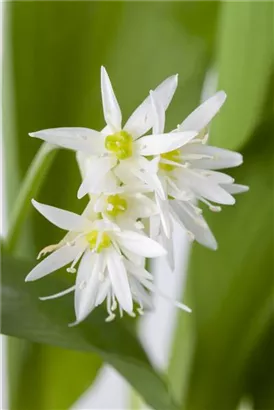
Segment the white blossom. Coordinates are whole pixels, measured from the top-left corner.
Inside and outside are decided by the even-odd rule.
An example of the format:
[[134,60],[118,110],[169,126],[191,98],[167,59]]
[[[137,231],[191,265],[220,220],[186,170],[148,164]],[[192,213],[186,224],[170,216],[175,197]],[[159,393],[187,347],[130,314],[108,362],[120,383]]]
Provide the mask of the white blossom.
[[[51,222],[60,228],[70,231],[59,244],[43,249],[42,254],[53,251],[28,274],[25,281],[33,281],[41,278],[71,263],[73,264],[66,271],[73,273],[77,272],[75,267],[80,260],[75,285],[57,294],[42,298],[43,300],[56,298],[73,291],[75,296],[74,300],[76,319],[76,324],[84,320],[91,311],[106,300],[108,316],[106,320],[109,321],[115,318],[115,312],[118,307],[121,316],[125,310],[130,316],[135,316],[133,309],[133,300],[139,304],[138,312],[142,314],[144,308],[151,308],[151,299],[148,290],[155,291],[152,275],[144,269],[144,258],[152,258],[165,255],[166,251],[161,245],[148,237],[143,233],[127,230],[121,230],[119,226],[107,219],[96,219],[92,200],[82,215],[80,215],[32,200],[33,204],[38,211]],[[190,311],[186,306],[175,302],[181,308]]]

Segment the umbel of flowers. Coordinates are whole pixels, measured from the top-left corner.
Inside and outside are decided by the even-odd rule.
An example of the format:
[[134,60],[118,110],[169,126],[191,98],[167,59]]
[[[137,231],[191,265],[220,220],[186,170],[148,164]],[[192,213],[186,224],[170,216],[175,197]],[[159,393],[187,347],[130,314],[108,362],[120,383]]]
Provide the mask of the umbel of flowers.
[[[220,205],[233,205],[235,200],[233,195],[247,190],[246,186],[235,184],[233,178],[217,170],[239,166],[242,162],[242,156],[238,153],[207,145],[209,124],[226,100],[225,91],[219,91],[196,109],[174,130],[165,133],[165,112],[171,101],[177,86],[178,75],[168,78],[153,90],[123,125],[121,111],[106,70],[101,67],[101,92],[105,126],[101,131],[85,128],[63,128],[49,129],[31,133],[30,137],[36,137],[55,145],[75,151],[82,178],[77,195],[79,199],[88,194],[89,202],[81,215],[51,206],[32,201],[35,208],[46,218],[66,233],[60,243],[48,246],[41,251],[38,258],[50,252],[26,277],[26,281],[35,281],[67,265],[67,271],[76,275],[75,285],[59,293],[41,299],[53,299],[74,291],[75,324],[84,320],[95,307],[105,302],[107,313],[106,321],[112,321],[118,312],[122,317],[124,311],[132,317],[152,308],[151,292],[162,292],[153,284],[153,276],[145,268],[145,259],[167,256],[170,267],[174,268],[173,258],[172,235],[175,224],[179,224],[190,238],[211,249],[217,249],[217,243],[204,218],[198,202],[204,202],[214,213],[221,210]],[[174,300],[176,306],[187,311],[191,311],[188,307]]]

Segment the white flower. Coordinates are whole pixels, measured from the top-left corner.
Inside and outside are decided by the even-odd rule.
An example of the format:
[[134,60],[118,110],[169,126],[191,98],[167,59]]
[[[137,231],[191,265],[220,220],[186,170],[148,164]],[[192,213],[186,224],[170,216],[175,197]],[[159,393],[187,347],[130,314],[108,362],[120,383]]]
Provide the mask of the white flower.
[[[155,291],[152,276],[143,267],[143,261],[145,257],[156,257],[167,254],[163,247],[143,234],[127,230],[121,231],[119,227],[108,220],[96,219],[93,209],[93,203],[87,207],[82,216],[74,213],[39,203],[33,200],[32,202],[36,209],[51,222],[60,228],[70,231],[59,244],[45,249],[42,253],[52,251],[54,252],[37,265],[26,277],[26,281],[33,281],[41,278],[72,262],[71,268],[66,269],[73,274],[76,270],[75,265],[80,261],[75,284],[74,286],[59,293],[41,299],[51,299],[75,291],[75,302],[76,324],[84,320],[91,311],[106,300],[108,314],[107,321],[113,320],[115,316],[114,312],[118,306],[121,316],[124,310],[130,315],[134,317],[133,306],[133,299],[139,304],[139,313],[143,313],[143,307],[151,307],[151,300],[147,290]],[[179,307],[189,311],[187,307],[176,302]],[[135,256],[139,257],[137,265]]]
[[[102,66],[101,71],[101,90],[104,116],[107,126],[100,132],[85,128],[62,128],[43,130],[28,135],[39,138],[48,142],[83,153],[86,159],[90,159],[84,180],[78,192],[79,199],[87,193],[109,192],[116,183],[116,176],[124,183],[130,183],[137,178],[157,192],[162,198],[164,194],[151,162],[146,157],[152,155],[159,155],[178,148],[193,138],[197,134],[192,130],[165,134],[160,132],[155,135],[142,136],[153,126],[154,115],[150,97],[146,98],[142,104],[137,108],[123,127],[121,111],[106,70]],[[154,97],[165,111],[167,109],[177,87],[177,76],[172,76],[167,79],[154,90]],[[115,173],[109,172],[117,166]]]
[[[222,209],[211,202],[230,205],[235,204],[234,194],[246,191],[248,187],[234,184],[234,179],[227,175],[216,170],[223,168],[230,168],[242,164],[242,156],[238,153],[205,145],[208,137],[207,126],[226,100],[226,95],[222,90],[206,101],[190,114],[186,119],[174,132],[191,130],[195,129],[199,134],[176,149],[158,156],[158,175],[168,199],[163,201],[156,193],[156,198],[160,211],[160,217],[154,217],[152,230],[156,236],[160,234],[163,243],[167,243],[171,233],[171,226],[176,221],[188,232],[190,239],[195,239],[202,244],[213,249],[217,249],[217,243],[202,215],[202,210],[196,206],[197,199],[208,205],[210,210],[217,212]],[[165,120],[165,111],[152,92],[151,97],[155,115],[154,133],[163,133]]]

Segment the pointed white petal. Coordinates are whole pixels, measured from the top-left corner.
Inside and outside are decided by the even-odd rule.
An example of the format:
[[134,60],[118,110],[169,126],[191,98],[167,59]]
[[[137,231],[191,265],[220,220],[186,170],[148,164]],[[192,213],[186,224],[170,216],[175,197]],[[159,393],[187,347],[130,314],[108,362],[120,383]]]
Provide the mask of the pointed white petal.
[[113,131],[113,132],[121,130],[122,117],[120,108],[114,92],[108,75],[104,67],[101,67],[101,90],[103,107],[104,117],[107,124]]
[[165,122],[165,110],[159,99],[157,99],[155,92],[150,92],[151,101],[154,117],[153,134],[161,134],[164,132]]
[[[215,183],[220,184],[232,184],[234,181],[234,179],[230,176],[221,172],[220,172],[209,170],[208,171],[202,170],[201,173],[202,175],[206,176],[208,180],[210,180]],[[198,171],[197,169],[196,171]]]
[[103,267],[103,256],[100,254],[95,254],[90,251],[86,251],[84,255],[79,266],[78,271],[76,282],[75,299],[75,308],[76,318],[78,323],[86,318],[90,312],[94,309],[97,295],[99,290],[100,284],[99,276],[101,271]]
[[142,284],[139,283],[138,279],[135,279],[137,278],[131,276],[129,279],[130,281],[130,285],[132,292],[133,296],[137,303],[142,304],[143,308],[147,310],[151,310],[153,307],[153,299],[151,295],[146,291]]
[[244,185],[236,184],[221,184],[221,185],[225,190],[231,194],[235,195],[236,194],[247,192],[249,189],[249,187]]
[[153,280],[153,275],[144,268],[144,267],[137,265],[130,261],[125,259],[124,262],[124,264],[127,270],[139,280],[141,278],[143,278],[149,280]]
[[69,288],[55,294],[49,296],[39,297],[39,299],[43,301],[48,300],[55,299],[63,296],[74,291],[76,287],[74,284],[73,286]]
[[152,283],[146,280],[142,280],[143,285],[152,292],[159,295],[160,296],[169,301],[175,306],[189,313],[193,312],[192,311],[189,307],[179,302],[168,296],[164,293]]
[[133,308],[133,305],[131,291],[129,285],[127,274],[125,267],[120,255],[114,250],[109,250],[107,253],[107,265],[111,282],[113,289],[115,295],[118,301],[121,306],[126,312],[131,313]]
[[57,145],[64,148],[71,149],[77,151],[81,151],[86,152],[92,154],[101,154],[105,152],[104,143],[104,139],[100,133],[100,132],[91,129],[85,128],[56,128],[54,129],[50,129],[42,130],[35,132],[29,133],[30,136],[41,139],[49,143]]
[[216,250],[217,248],[217,244],[216,240],[207,224],[202,215],[198,215],[193,209],[187,202],[171,200],[170,205],[174,213],[173,215],[176,221],[185,229],[189,231],[194,235],[197,242],[211,249]]
[[[104,180],[108,172],[116,165],[117,161],[114,157],[101,157],[94,159],[90,164],[86,176],[83,181],[79,188],[77,195],[79,199],[86,195],[88,193],[100,193],[105,191]],[[110,183],[109,178],[107,181],[108,185]],[[116,184],[116,180],[114,180],[114,187]],[[113,178],[112,181],[113,183]]]
[[106,278],[105,278],[103,282],[102,282],[98,291],[95,303],[95,307],[96,306],[100,305],[104,301],[107,296],[108,293],[111,289],[111,283],[109,277],[108,277]]
[[167,251],[167,261],[171,271],[174,271],[175,267],[174,251],[173,238],[172,234],[170,238],[166,236],[167,235],[163,232],[161,236],[163,246]]
[[161,224],[160,216],[159,215],[155,215],[151,217],[150,218],[150,228],[149,235],[152,239],[156,239],[160,232],[160,228]]
[[135,145],[136,149],[140,154],[145,156],[150,155],[156,155],[168,152],[177,149],[181,147],[193,139],[197,135],[197,131],[188,131],[186,132],[181,132],[162,134],[153,135],[145,136],[136,141],[134,145]]
[[159,161],[159,160],[160,159],[156,158],[151,161],[150,161],[143,157],[139,157],[139,163],[134,167],[132,167],[131,172],[146,184],[147,184],[151,191],[155,191],[159,194],[160,198],[164,199],[166,198],[166,194],[162,183],[157,174],[157,168],[156,168]]
[[223,149],[198,143],[199,144],[190,144],[186,146],[182,149],[182,155],[192,153],[201,155],[209,157],[190,161],[192,166],[196,168],[205,169],[213,169],[211,170],[226,168],[230,168],[238,166],[242,164],[243,158],[241,154],[239,153]]
[[184,182],[188,185],[191,190],[199,196],[218,203],[223,204],[232,205],[235,203],[235,199],[227,192],[221,187],[215,183],[203,176],[193,170],[187,169],[183,169],[181,175],[182,175],[182,179],[185,178]]
[[123,231],[116,234],[117,237],[121,246],[139,255],[146,257],[156,257],[164,255],[168,252],[157,242],[151,239],[144,235],[131,231]]
[[128,207],[127,214],[129,215],[136,220],[139,218],[147,218],[157,213],[158,213],[158,211],[157,206],[153,200],[144,195],[140,194],[139,194],[127,200],[128,202]]
[[200,131],[209,124],[212,119],[217,113],[220,109],[226,99],[226,94],[224,91],[220,91],[207,100],[192,112],[182,123],[179,127],[179,131],[184,131],[195,130]]
[[52,223],[62,229],[69,231],[80,232],[86,230],[92,224],[89,220],[82,216],[69,211],[64,210],[51,206],[40,203],[33,199],[32,198],[32,203],[35,208],[47,219]]
[[168,200],[161,200],[157,194],[157,192],[155,196],[155,197],[158,208],[159,209],[160,217],[164,233],[169,239],[171,234],[170,218],[169,211],[169,207]]
[[66,265],[75,259],[79,254],[83,248],[80,246],[75,245],[73,246],[68,246],[66,245],[52,253],[41,262],[33,268],[31,272],[27,276],[24,281],[33,281],[41,278],[51,273],[52,272],[57,270]]
[[[133,113],[125,125],[124,129],[130,133],[135,139],[145,134],[148,130],[152,128],[154,120],[154,116],[151,104],[150,96],[148,96],[143,102]],[[160,103],[164,110],[166,110],[170,103],[173,97],[175,91],[177,87],[178,80],[178,76],[175,75],[168,78],[159,85],[154,91],[155,98]]]

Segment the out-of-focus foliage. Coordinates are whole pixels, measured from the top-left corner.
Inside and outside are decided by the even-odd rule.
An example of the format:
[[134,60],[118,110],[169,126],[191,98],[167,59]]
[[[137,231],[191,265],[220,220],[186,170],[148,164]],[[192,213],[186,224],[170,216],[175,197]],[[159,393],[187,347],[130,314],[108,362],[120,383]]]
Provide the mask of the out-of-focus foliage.
[[36,343],[30,343],[26,340],[21,339],[9,338],[10,346],[10,366],[10,383],[14,384],[10,388],[11,393],[16,392],[16,394],[11,394],[9,398],[9,409],[29,410],[65,409],[69,408],[78,398],[82,394],[83,390],[88,388],[95,378],[101,365],[101,360],[98,355],[83,352],[68,350],[54,346],[44,345]]
[[[90,351],[98,353],[102,359],[110,364],[120,372],[135,388],[154,409],[176,409],[165,383],[152,367],[146,354],[126,319],[110,323],[105,323],[106,312],[102,309],[97,309],[84,323],[70,328],[68,324],[74,321],[72,294],[61,299],[42,303],[38,298],[39,295],[50,294],[69,285],[67,280],[54,278],[45,278],[44,283],[37,281],[28,289],[23,280],[30,269],[31,264],[3,255],[2,300],[2,332],[7,335],[19,337],[35,342],[45,343],[86,352]],[[30,378],[31,367],[37,373],[35,377],[39,377],[39,382],[34,382],[41,393],[43,386],[43,379],[38,376],[42,368],[45,373],[56,365],[56,359],[51,348],[43,349],[43,354],[35,344],[25,348],[32,349],[29,357],[25,355],[28,365],[24,370],[25,384]],[[67,350],[64,354],[64,361],[67,355],[68,371],[64,377],[75,377],[81,369],[78,362],[74,368],[75,356],[71,356]],[[81,391],[94,377],[94,370],[87,371],[90,361],[86,361],[87,367],[79,379],[75,380],[76,387],[79,382],[82,389],[75,389]],[[36,408],[32,400],[23,390],[21,396],[23,402],[20,408],[29,409]],[[40,403],[39,408],[44,408],[49,402],[44,403],[43,399],[38,393],[34,399]],[[93,367],[98,370],[98,359],[93,356]],[[44,357],[54,362],[44,367]],[[51,378],[48,382],[55,384],[55,380]],[[53,399],[57,398],[55,406],[60,399],[53,395]],[[68,383],[64,382],[62,391]],[[65,366],[61,366],[64,371]],[[51,386],[48,391],[52,391]]]
[[216,118],[213,124],[210,143],[234,150],[241,150],[254,131],[255,127],[259,125],[263,114],[265,97],[269,87],[269,81],[273,65],[274,35],[273,2],[264,3],[247,1],[239,4],[235,2],[227,2],[222,5],[222,11],[220,15],[219,32],[217,46],[217,62],[216,67],[219,78],[218,87],[225,90],[228,96],[226,103],[222,110],[222,115]]

